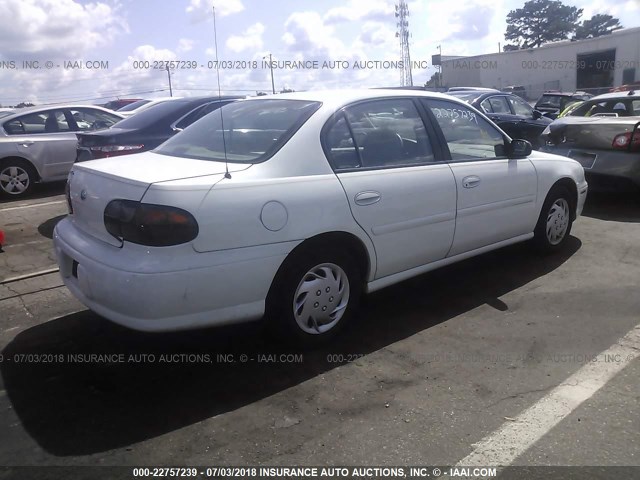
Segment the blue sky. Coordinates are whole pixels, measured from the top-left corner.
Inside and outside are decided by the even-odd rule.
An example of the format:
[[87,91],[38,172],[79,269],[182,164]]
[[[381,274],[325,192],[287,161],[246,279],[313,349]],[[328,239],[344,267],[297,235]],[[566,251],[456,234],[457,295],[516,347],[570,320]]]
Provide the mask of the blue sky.
[[[400,48],[395,33],[394,0],[263,1],[257,0],[3,0],[0,5],[0,104],[11,105],[25,100],[40,103],[67,102],[99,103],[117,97],[146,97],[169,96],[167,71],[135,68],[136,62],[171,60],[195,61],[196,69],[175,69],[171,75],[175,96],[203,95],[217,91],[215,70],[207,68],[207,62],[213,60],[214,33],[211,6],[216,4],[219,59],[237,62],[257,62],[257,68],[224,69],[220,72],[222,92],[253,94],[271,89],[270,71],[262,65],[262,58],[270,52],[278,61],[295,60],[318,61],[320,68],[306,70],[279,68],[274,69],[275,88],[279,90],[285,87],[301,90],[324,88],[387,86],[399,84],[400,72],[383,64],[355,70],[351,67],[358,61],[399,60]],[[505,18],[508,12],[523,5],[525,0],[468,0],[464,2],[445,0],[409,0],[412,60],[429,64],[428,68],[413,70],[414,84],[424,84],[436,70],[430,64],[439,44],[444,55],[471,55],[498,51],[498,43],[504,44]],[[625,27],[640,27],[640,0],[563,0],[567,4],[584,8],[583,20],[598,12],[617,16]],[[66,61],[80,62],[85,67],[87,59],[108,62],[108,69],[64,68]],[[321,68],[324,61],[341,61],[350,68]],[[39,61],[39,69],[22,69],[23,60]],[[52,69],[42,66],[48,61],[53,63]]]

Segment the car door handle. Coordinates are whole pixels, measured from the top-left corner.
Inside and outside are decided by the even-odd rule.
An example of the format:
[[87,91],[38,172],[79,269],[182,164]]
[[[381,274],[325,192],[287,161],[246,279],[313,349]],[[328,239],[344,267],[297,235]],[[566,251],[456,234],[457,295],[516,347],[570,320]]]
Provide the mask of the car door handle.
[[381,200],[381,195],[379,192],[371,191],[364,191],[366,192],[361,192],[355,195],[354,200],[356,204],[364,206],[369,205],[376,203]]
[[34,141],[22,141],[24,142],[20,142],[20,143],[23,147],[27,147],[34,144]]
[[477,186],[478,186],[481,180],[479,177],[475,176],[468,176],[464,178],[463,177],[462,184],[464,188],[473,188]]

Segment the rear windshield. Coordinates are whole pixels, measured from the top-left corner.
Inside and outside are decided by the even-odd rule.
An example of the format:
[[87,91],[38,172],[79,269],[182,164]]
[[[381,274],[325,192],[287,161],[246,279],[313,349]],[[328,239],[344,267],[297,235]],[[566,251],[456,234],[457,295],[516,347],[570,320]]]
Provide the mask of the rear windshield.
[[151,102],[151,100],[140,100],[126,105],[116,111],[131,111],[136,109],[143,105],[144,105]]
[[143,128],[163,120],[168,116],[173,120],[179,117],[173,118],[174,114],[182,115],[187,112],[182,112],[183,108],[190,106],[189,100],[172,100],[153,105],[137,113],[118,122],[118,127],[125,129],[138,129]]
[[155,152],[167,155],[213,161],[225,161],[225,150],[227,161],[237,163],[256,163],[266,160],[281,148],[302,125],[320,106],[319,102],[296,100],[267,99],[233,102],[205,116],[160,146]]
[[536,105],[544,107],[561,108],[561,102],[564,97],[557,95],[543,95],[538,101]]
[[465,102],[470,103],[474,101],[474,100],[487,92],[479,91],[456,91],[452,92],[447,92],[447,94],[455,97]]

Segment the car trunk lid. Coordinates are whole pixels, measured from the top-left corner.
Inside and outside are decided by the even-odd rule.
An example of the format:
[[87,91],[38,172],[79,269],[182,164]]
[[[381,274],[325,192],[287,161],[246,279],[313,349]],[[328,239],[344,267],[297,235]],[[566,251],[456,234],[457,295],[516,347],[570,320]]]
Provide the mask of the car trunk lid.
[[[73,213],[70,218],[76,227],[87,234],[111,245],[121,247],[123,242],[111,235],[106,229],[104,222],[104,210],[110,201],[118,199],[141,201],[151,185],[207,176],[211,177],[202,189],[202,199],[211,186],[224,177],[226,170],[224,162],[218,162],[172,157],[151,152],[146,152],[125,157],[107,158],[74,165],[69,180],[68,196]],[[250,165],[229,164],[229,172],[245,169]]]
[[[632,132],[640,121],[640,117],[564,117],[553,122],[543,133],[543,138],[548,145],[556,145],[574,148],[611,150],[614,138],[622,134]],[[636,130],[636,135],[640,135],[640,131]]]

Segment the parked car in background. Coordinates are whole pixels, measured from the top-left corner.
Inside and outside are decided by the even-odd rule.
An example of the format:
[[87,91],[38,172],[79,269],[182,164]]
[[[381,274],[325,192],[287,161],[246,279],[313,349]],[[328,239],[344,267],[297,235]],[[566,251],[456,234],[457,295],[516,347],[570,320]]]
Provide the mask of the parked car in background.
[[512,138],[527,139],[535,149],[541,147],[540,135],[545,128],[552,120],[545,117],[539,111],[535,110],[526,102],[518,96],[497,91],[473,91],[455,91],[447,93],[474,106],[483,112]]
[[636,91],[633,90],[625,92],[608,93],[596,96],[585,102],[568,114],[568,116],[585,117],[603,116],[614,117],[640,116],[640,90]]
[[590,99],[593,95],[583,92],[576,92],[572,93],[568,92],[545,92],[538,100],[535,105],[534,108],[553,120],[557,118],[559,114],[565,110],[567,106],[573,103]]
[[66,179],[76,156],[77,132],[95,130],[108,127],[123,119],[121,115],[101,107],[85,105],[61,105],[53,107],[36,107],[21,109],[0,117],[0,196],[18,197],[28,193],[36,182],[46,182]]
[[516,95],[520,97],[525,100],[529,100],[526,92],[526,88],[523,86],[507,86],[502,89],[502,92],[509,93]]
[[585,102],[567,115],[554,121],[544,131],[542,137],[544,144],[542,150],[575,159],[581,163],[591,186],[597,190],[630,191],[640,191],[640,97],[628,94],[622,98],[620,93],[613,93],[599,96]]
[[70,175],[68,194],[71,214],[56,225],[54,235],[55,251],[64,283],[79,300],[103,317],[135,329],[150,331],[177,330],[255,320],[266,314],[268,321],[299,342],[314,343],[332,338],[349,320],[363,291],[372,292],[433,269],[507,245],[531,239],[546,252],[566,247],[572,223],[581,212],[588,191],[583,169],[575,160],[533,151],[527,141],[510,139],[478,110],[454,97],[417,90],[373,90],[302,92],[241,100],[207,115],[154,150],[124,158],[109,158],[75,164]]
[[120,122],[115,126],[107,130],[77,134],[77,161],[80,162],[92,159],[137,153],[155,148],[175,134],[202,117],[228,103],[244,98],[240,96],[196,97],[174,99],[157,103],[141,112]]
[[635,90],[640,90],[640,81],[629,84],[622,85],[614,88],[610,88],[610,92],[625,92]]
[[119,99],[108,102],[105,104],[100,106],[111,110],[116,111],[123,107],[132,103],[134,103],[141,100],[142,99],[133,98],[135,99]]
[[491,88],[479,87],[450,87],[447,91],[447,93],[451,92],[466,91],[472,91],[491,92],[499,92],[499,90]]
[[118,113],[126,117],[128,117],[141,112],[155,105],[169,101],[182,98],[183,97],[161,97],[153,99],[143,99],[125,106],[119,109]]

